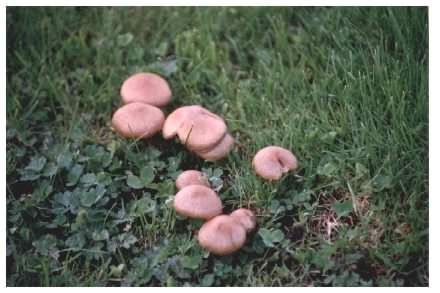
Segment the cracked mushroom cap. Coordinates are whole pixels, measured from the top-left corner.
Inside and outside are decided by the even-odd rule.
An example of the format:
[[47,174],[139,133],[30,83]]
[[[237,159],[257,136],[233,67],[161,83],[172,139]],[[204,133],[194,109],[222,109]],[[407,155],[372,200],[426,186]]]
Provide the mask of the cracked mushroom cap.
[[189,170],[182,172],[176,179],[176,186],[178,190],[180,190],[187,186],[194,185],[200,185],[208,187],[210,187],[210,185],[208,179],[204,176],[202,172],[195,170]]
[[172,93],[167,82],[163,78],[156,74],[150,73],[138,73],[131,76],[123,82],[120,93],[122,98],[123,103],[128,104],[128,103],[139,102],[159,107],[164,106],[170,102]]
[[256,218],[253,212],[248,209],[242,208],[241,208],[232,212],[230,215],[232,217],[239,221],[241,225],[245,228],[246,232],[249,233],[256,228]]
[[223,139],[216,145],[211,149],[205,152],[196,152],[199,156],[208,161],[216,161],[222,159],[227,156],[228,153],[230,152],[234,145],[234,141],[233,137],[229,134],[227,133]]
[[112,127],[122,136],[128,138],[147,138],[152,136],[156,133],[161,130],[163,124],[165,119],[163,112],[158,108],[147,104],[139,103],[131,103],[123,106],[114,113],[112,119]]
[[296,157],[290,151],[280,147],[276,146],[268,146],[258,151],[254,157],[252,163],[254,169],[256,174],[269,181],[273,180],[277,180],[281,177],[283,173],[287,173],[288,171],[296,169],[298,165]]
[[223,206],[220,199],[216,193],[211,189],[205,186],[199,185],[191,185],[185,187],[178,192],[175,196],[173,204],[175,209],[177,213],[181,214],[190,218],[203,219],[207,220],[212,218],[222,213]]
[[200,246],[214,254],[219,255],[226,255],[237,251],[243,246],[246,240],[246,229],[234,218],[227,215],[220,215],[205,223],[200,229],[197,236]]

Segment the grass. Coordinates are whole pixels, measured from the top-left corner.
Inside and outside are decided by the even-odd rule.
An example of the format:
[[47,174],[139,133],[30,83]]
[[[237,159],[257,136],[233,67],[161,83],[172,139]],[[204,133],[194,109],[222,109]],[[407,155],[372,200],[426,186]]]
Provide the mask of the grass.
[[[14,286],[311,286],[428,286],[428,31],[427,8],[291,8],[7,8],[7,286]],[[161,73],[169,82],[174,94],[173,102],[163,110],[168,113],[180,105],[200,104],[225,118],[229,130],[237,140],[237,147],[225,160],[215,163],[204,162],[175,142],[164,142],[159,135],[147,142],[122,140],[110,128],[111,115],[120,104],[119,91],[122,80],[138,70]],[[200,249],[193,235],[202,223],[177,216],[169,205],[175,192],[174,179],[179,172],[188,168],[203,170],[217,187],[227,213],[240,206],[252,208],[258,215],[258,230],[237,254],[217,258]],[[255,152],[266,145],[280,145],[293,151],[299,159],[300,169],[277,182],[267,183],[254,175],[250,163]]]

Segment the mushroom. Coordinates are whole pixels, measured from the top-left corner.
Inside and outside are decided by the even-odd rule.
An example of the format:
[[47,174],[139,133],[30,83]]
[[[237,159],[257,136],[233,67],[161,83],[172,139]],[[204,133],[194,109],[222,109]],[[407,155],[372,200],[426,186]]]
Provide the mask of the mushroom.
[[164,123],[162,131],[162,136],[163,134],[164,139],[170,139],[174,137],[177,133],[177,131],[182,125],[188,115],[193,114],[198,106],[185,106],[177,109],[168,115]]
[[182,188],[175,196],[173,205],[177,213],[178,213],[191,218],[202,219],[208,220],[222,213],[223,206],[220,199],[216,193],[211,189],[205,186],[199,185],[192,185]]
[[213,118],[219,119],[219,120],[223,121],[223,119],[217,115],[202,107],[198,105],[193,105],[189,106],[184,106],[177,109],[168,115],[165,121],[164,126],[162,132],[164,139],[171,139],[176,135],[178,130],[183,124],[187,119],[190,119],[202,114],[207,115]]
[[226,125],[223,119],[217,115],[198,105],[194,105],[192,106],[185,106],[177,109],[168,116],[165,121],[162,133],[165,139],[169,139],[173,137],[177,134],[181,143],[186,145],[191,151],[208,151],[220,142],[225,137],[227,130]]
[[113,114],[112,121],[112,127],[122,136],[128,138],[147,138],[152,136],[156,133],[161,130],[163,124],[165,119],[163,112],[159,108],[146,104],[134,102],[134,103],[126,104],[120,108]]
[[195,152],[199,156],[209,161],[215,161],[224,158],[234,145],[234,140],[231,135],[227,133],[227,128],[225,122],[221,117],[198,105],[180,107],[169,114],[164,123],[162,134],[165,139],[170,139],[176,135],[178,136],[181,143],[186,145],[188,149]]
[[226,255],[234,252],[240,249],[244,244],[246,240],[246,230],[235,218],[227,215],[220,215],[203,224],[198,233],[197,238],[200,246],[213,253],[219,255]]
[[123,103],[126,104],[136,102],[140,102],[159,107],[164,106],[170,102],[172,94],[167,82],[163,78],[156,74],[150,73],[138,73],[131,76],[123,82],[120,92],[122,99]]
[[210,149],[221,141],[226,134],[227,129],[224,121],[205,114],[201,114],[194,117],[192,117],[185,120],[182,125],[177,131],[178,136],[180,141],[187,146],[190,150],[197,151],[204,151]]
[[233,137],[229,134],[226,134],[225,136],[219,143],[209,150],[205,152],[199,151],[201,152],[196,152],[199,156],[208,161],[215,161],[219,160],[223,158],[227,155],[234,145],[234,141]]
[[236,219],[245,229],[247,233],[249,233],[255,229],[256,225],[256,218],[253,212],[249,210],[244,208],[241,208],[234,211],[230,214],[230,216]]
[[273,180],[277,180],[285,173],[291,170],[295,170],[298,165],[296,157],[288,150],[277,146],[268,146],[258,151],[254,157],[252,163],[254,169],[256,174],[269,181]]
[[187,186],[194,185],[200,185],[208,187],[210,187],[210,185],[208,179],[204,176],[202,172],[195,170],[188,170],[183,172],[177,177],[176,182],[176,186],[178,190],[180,190]]

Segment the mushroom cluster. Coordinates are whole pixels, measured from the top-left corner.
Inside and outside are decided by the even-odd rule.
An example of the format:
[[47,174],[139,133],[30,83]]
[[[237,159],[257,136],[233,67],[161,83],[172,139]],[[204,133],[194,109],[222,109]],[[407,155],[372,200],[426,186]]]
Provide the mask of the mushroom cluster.
[[[170,102],[172,94],[167,82],[158,75],[151,73],[137,73],[128,78],[122,85],[120,93],[123,105],[112,116],[112,127],[123,137],[137,139],[150,137],[162,130],[163,138],[167,140],[177,136],[180,143],[184,144],[188,149],[207,161],[215,161],[225,158],[234,146],[234,138],[228,133],[226,123],[221,117],[198,105],[183,106],[175,110],[165,119],[165,115],[159,107],[165,106]],[[207,250],[218,255],[224,255],[232,253],[238,250],[244,245],[248,233],[252,232],[256,226],[256,218],[253,212],[244,208],[237,209],[228,215],[223,214],[223,205],[219,196],[211,187],[209,181],[199,170],[189,170],[181,173],[176,179],[176,186],[178,190],[174,198],[173,205],[176,212],[190,218],[206,220],[200,229],[197,238],[200,245]],[[283,174],[296,169],[298,165],[296,157],[288,150],[278,146],[268,146],[258,151],[251,162],[256,174],[269,181],[278,180]]]
[[221,117],[198,105],[186,106],[181,107],[172,112],[166,119],[162,111],[158,108],[166,105],[170,102],[172,94],[171,90],[167,82],[163,78],[156,74],[150,73],[138,73],[131,76],[123,82],[120,92],[122,102],[124,105],[115,112],[112,119],[112,127],[122,136],[128,138],[149,138],[161,130],[163,135],[164,139],[171,139],[177,135],[181,143],[185,145],[188,149],[200,157],[208,161],[216,161],[224,158],[234,146],[234,139],[227,131],[226,125],[224,121]]
[[216,192],[211,189],[208,179],[200,172],[195,170],[189,170],[181,173],[176,179],[176,188],[179,190],[175,196],[173,203],[176,212],[187,217],[191,218],[208,220],[222,213],[223,207],[221,201]]
[[188,170],[181,173],[176,179],[176,186],[178,191],[174,198],[173,205],[177,213],[190,218],[208,220],[200,229],[197,237],[200,245],[207,250],[218,255],[224,255],[232,253],[238,250],[244,245],[246,238],[246,234],[254,230],[256,225],[256,220],[255,216],[250,210],[242,208],[234,211],[229,215],[222,215],[223,206],[219,197],[210,187],[209,181],[200,171],[192,170]]
[[161,130],[165,120],[164,113],[157,107],[164,106],[170,102],[171,98],[171,91],[166,81],[156,74],[150,73],[137,73],[125,80],[120,91],[122,101],[124,105],[117,110],[113,115],[112,120],[112,127],[122,136],[126,138],[136,138],[134,139],[149,138]]
[[197,239],[201,247],[217,255],[226,255],[237,251],[243,246],[246,240],[246,236],[254,230],[256,226],[256,218],[252,211],[244,208],[233,211],[230,215],[220,215],[215,217],[202,225],[198,233]]
[[180,142],[185,145],[188,149],[204,159],[208,161],[215,161],[224,158],[232,148],[234,144],[234,139],[227,131],[227,127],[224,121],[221,117],[198,105],[184,106],[177,109],[170,114],[165,120],[162,132],[164,139],[171,139],[177,135]]

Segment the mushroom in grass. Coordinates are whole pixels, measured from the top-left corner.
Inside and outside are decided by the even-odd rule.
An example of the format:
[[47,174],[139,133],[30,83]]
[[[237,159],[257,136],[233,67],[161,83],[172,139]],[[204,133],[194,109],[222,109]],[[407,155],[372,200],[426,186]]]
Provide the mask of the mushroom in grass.
[[199,156],[208,161],[216,161],[224,158],[230,151],[233,147],[234,145],[234,141],[233,137],[229,134],[226,134],[224,138],[216,145],[214,147],[207,151],[203,152],[202,151],[196,152]]
[[181,143],[186,145],[191,151],[208,151],[222,140],[226,134],[227,129],[224,120],[217,115],[198,105],[191,106],[185,106],[177,109],[168,116],[165,121],[162,133],[165,139],[169,139],[173,137],[177,134]]
[[189,150],[196,151],[206,151],[210,149],[221,141],[226,134],[227,129],[224,121],[213,117],[209,115],[202,114],[192,118],[186,119],[182,126],[177,130],[177,134],[181,142],[187,146]]
[[246,229],[233,217],[226,215],[220,215],[205,223],[200,229],[197,236],[200,246],[217,255],[226,255],[238,251],[244,244],[246,240]]
[[177,135],[178,129],[183,126],[184,122],[188,119],[192,119],[202,114],[210,116],[210,117],[222,120],[222,118],[206,109],[198,105],[193,105],[189,106],[184,106],[177,109],[168,115],[165,121],[164,126],[162,132],[164,139],[170,139]]
[[163,112],[157,107],[141,103],[131,103],[123,106],[114,113],[112,119],[112,127],[122,136],[128,138],[149,138],[161,130],[165,119]]
[[159,107],[167,105],[171,99],[171,92],[170,88],[168,84],[163,78],[156,74],[150,73],[138,73],[131,76],[123,82],[120,93],[122,98],[122,102],[126,104],[136,102],[145,103],[151,105]]
[[199,185],[191,185],[185,187],[178,192],[175,196],[173,204],[176,212],[182,215],[186,216],[190,218],[203,219],[207,220],[221,214],[223,207],[220,199],[217,194],[211,189],[205,186]]
[[256,218],[253,212],[249,210],[244,208],[240,208],[232,212],[230,215],[232,217],[239,221],[241,225],[245,228],[246,232],[249,233],[251,232],[255,229],[256,225]]
[[177,134],[177,130],[181,127],[187,116],[195,112],[194,106],[185,106],[179,108],[175,110],[167,116],[163,126],[162,132],[163,138],[167,140],[172,138]]
[[283,173],[286,173],[291,170],[295,170],[298,165],[296,157],[290,151],[280,147],[276,146],[268,146],[258,151],[254,157],[252,163],[254,169],[257,175],[269,181],[273,180],[277,180],[281,177]]
[[208,179],[204,176],[202,172],[195,170],[189,170],[182,172],[176,179],[176,186],[178,190],[180,190],[187,186],[194,185],[200,185],[208,187],[210,187],[210,185]]

